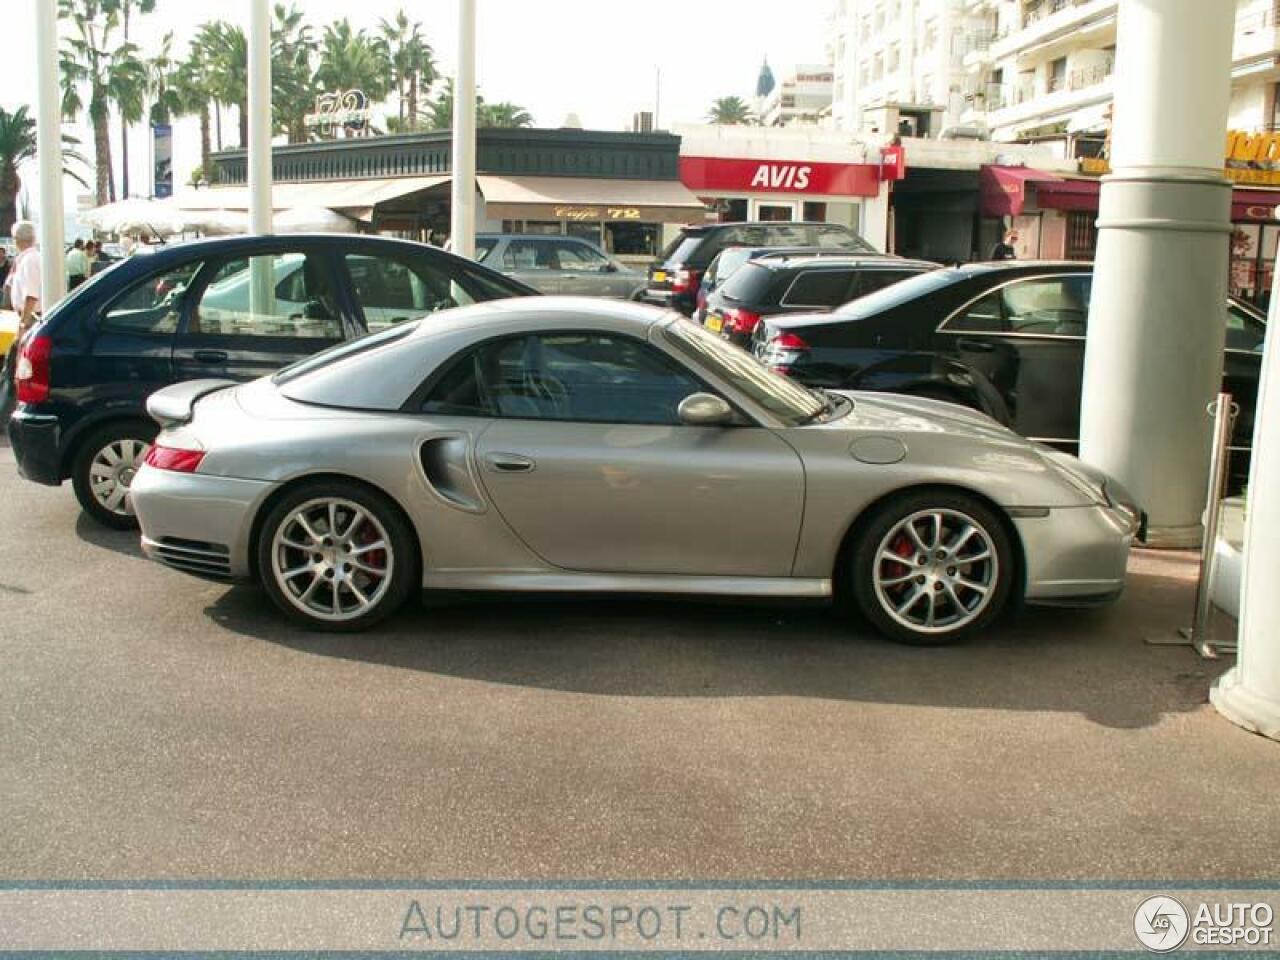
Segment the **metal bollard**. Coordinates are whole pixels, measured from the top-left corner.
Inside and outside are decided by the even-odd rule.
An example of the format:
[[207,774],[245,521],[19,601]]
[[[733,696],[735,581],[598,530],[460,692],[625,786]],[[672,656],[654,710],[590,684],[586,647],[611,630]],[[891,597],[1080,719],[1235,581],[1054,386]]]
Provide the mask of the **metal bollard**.
[[1216,543],[1228,465],[1231,429],[1240,407],[1233,402],[1230,394],[1220,392],[1207,411],[1215,418],[1211,453],[1210,474],[1203,525],[1204,530],[1193,620],[1191,629],[1182,631],[1202,658],[1216,659],[1218,648],[1234,650],[1234,643],[1215,643],[1209,621],[1211,613],[1211,587],[1216,559]]

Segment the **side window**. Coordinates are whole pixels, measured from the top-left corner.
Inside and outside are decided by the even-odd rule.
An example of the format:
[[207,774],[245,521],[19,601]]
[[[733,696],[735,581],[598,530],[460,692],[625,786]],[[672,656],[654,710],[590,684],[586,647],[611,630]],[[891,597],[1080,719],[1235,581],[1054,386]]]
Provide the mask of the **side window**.
[[192,309],[189,321],[189,332],[217,336],[268,336],[325,340],[342,340],[342,326],[330,271],[322,259],[313,254],[294,251],[231,260],[221,266]]
[[968,333],[1002,333],[1008,331],[1004,322],[1001,292],[997,291],[980,298],[948,321],[942,329],[947,332]]
[[914,275],[911,271],[879,271],[871,270],[858,272],[855,277],[854,297],[860,297],[893,284]]
[[529,239],[529,240],[510,240],[503,255],[503,268],[509,270],[552,270],[549,245],[541,241]]
[[452,367],[434,387],[422,405],[422,412],[441,415],[490,417],[494,415],[494,410],[480,384],[479,369],[481,350],[475,350],[455,361]]
[[649,345],[623,337],[585,332],[530,335],[503,340],[478,349],[471,369],[461,372],[451,370],[435,389],[423,410],[441,413],[451,409],[492,410],[498,417],[604,423],[679,425],[676,409],[685,396],[703,389],[697,380]]
[[348,254],[344,259],[356,298],[361,307],[368,330],[375,331],[406,321],[418,319],[437,310],[473,303],[475,299],[462,288],[444,271],[425,258],[402,259],[376,255]]
[[175,332],[179,324],[183,299],[186,291],[203,262],[196,261],[147,278],[137,283],[122,296],[110,304],[104,312],[99,323],[100,330],[120,333],[169,335]]
[[818,247],[833,249],[858,249],[858,245],[847,232],[837,227],[821,225],[814,228],[816,233],[816,242]]
[[556,240],[553,244],[557,256],[559,268],[563,270],[572,270],[598,272],[602,271],[609,263],[606,257],[584,244]]
[[1227,307],[1226,349],[1253,352],[1261,352],[1264,342],[1265,326],[1256,319],[1235,305],[1229,303]]
[[827,269],[802,271],[794,279],[782,300],[783,305],[794,306],[811,306],[830,307],[840,305],[848,300],[852,271]]
[[808,242],[805,226],[789,223],[776,223],[768,226],[768,243],[780,246],[806,246]]
[[1062,336],[1085,336],[1091,286],[1091,278],[1084,276],[1024,280],[1007,285],[1002,292],[1004,312],[1008,331],[1016,333]]

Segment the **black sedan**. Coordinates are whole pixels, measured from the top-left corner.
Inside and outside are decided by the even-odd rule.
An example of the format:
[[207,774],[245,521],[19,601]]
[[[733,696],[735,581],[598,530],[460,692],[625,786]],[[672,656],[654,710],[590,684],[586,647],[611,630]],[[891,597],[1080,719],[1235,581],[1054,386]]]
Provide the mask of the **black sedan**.
[[18,407],[7,427],[20,472],[29,480],[55,486],[69,479],[85,512],[107,526],[126,528],[135,524],[128,488],[157,429],[143,407],[148,394],[173,382],[206,378],[254,379],[336,343],[454,306],[537,293],[532,288],[475,263],[425,245],[380,237],[339,235],[243,237],[169,245],[148,255],[134,255],[85,283],[56,306],[22,342],[15,380]]
[[[900,392],[949,401],[979,409],[1025,436],[1068,449],[1078,442],[1086,325],[1092,284],[1092,265],[1078,262],[1008,262],[972,264],[918,275],[853,302],[829,314],[767,317],[756,329],[751,348],[766,365],[811,386]],[[1226,343],[1223,386],[1241,406],[1232,441],[1233,449],[1247,449],[1251,442],[1266,318],[1254,308],[1234,299],[1225,303]],[[1237,458],[1233,474],[1246,458]]]

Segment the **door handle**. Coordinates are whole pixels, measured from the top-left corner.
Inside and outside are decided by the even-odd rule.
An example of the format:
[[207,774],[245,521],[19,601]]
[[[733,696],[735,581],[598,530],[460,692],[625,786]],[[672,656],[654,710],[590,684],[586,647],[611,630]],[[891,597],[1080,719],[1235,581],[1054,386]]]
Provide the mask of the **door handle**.
[[197,362],[209,364],[223,363],[227,361],[228,357],[228,352],[220,350],[199,349],[194,351],[193,356]]
[[484,462],[487,467],[495,472],[510,473],[529,472],[534,469],[535,463],[533,459],[512,453],[495,453],[484,456]]
[[962,338],[957,341],[957,348],[964,350],[969,350],[975,352],[982,352],[989,353],[995,351],[995,346],[987,342],[966,338]]

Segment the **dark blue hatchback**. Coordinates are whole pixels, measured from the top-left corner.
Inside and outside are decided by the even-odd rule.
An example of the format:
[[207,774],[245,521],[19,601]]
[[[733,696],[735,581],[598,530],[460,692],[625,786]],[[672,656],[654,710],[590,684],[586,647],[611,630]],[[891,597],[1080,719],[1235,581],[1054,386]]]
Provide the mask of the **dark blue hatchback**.
[[174,382],[199,378],[253,379],[341,341],[454,306],[537,293],[532,288],[468,260],[416,243],[371,236],[339,235],[290,235],[243,237],[176,244],[152,254],[133,256],[90,280],[57,305],[24,340],[17,365],[18,407],[7,428],[22,476],[52,486],[70,478],[82,507],[99,522],[122,529],[135,525],[127,489],[157,429],[143,407],[149,393]]

